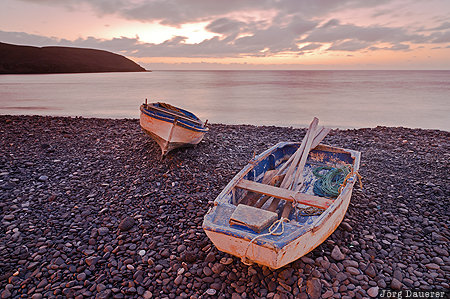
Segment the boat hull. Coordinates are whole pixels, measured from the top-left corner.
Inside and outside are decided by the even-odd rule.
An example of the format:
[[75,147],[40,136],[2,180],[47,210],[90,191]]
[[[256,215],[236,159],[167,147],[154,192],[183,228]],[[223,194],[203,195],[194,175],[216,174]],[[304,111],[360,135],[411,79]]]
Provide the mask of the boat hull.
[[[203,227],[207,235],[218,249],[248,261],[267,266],[273,269],[277,269],[296,260],[311,251],[323,242],[332,234],[342,221],[349,205],[353,186],[356,180],[356,175],[350,178],[346,186],[342,191],[340,195],[320,216],[306,217],[302,223],[294,223],[295,221],[284,223],[285,236],[262,236],[248,229],[242,227],[229,225],[229,219],[236,206],[233,202],[233,188],[242,178],[248,178],[249,174],[257,181],[261,175],[254,174],[255,170],[263,161],[267,161],[280,144],[279,144],[252,160],[227,186],[217,198],[212,208],[205,216]],[[359,166],[360,153],[352,151],[348,153],[353,159],[353,166],[356,171]],[[318,146],[326,150],[334,149],[329,147]],[[338,151],[346,151],[339,149]]]
[[160,111],[152,111],[151,108],[147,109],[141,107],[140,121],[140,125],[143,131],[151,137],[157,142],[161,149],[163,156],[172,150],[181,147],[197,145],[203,138],[208,129],[203,126],[178,118],[174,115],[166,114]]

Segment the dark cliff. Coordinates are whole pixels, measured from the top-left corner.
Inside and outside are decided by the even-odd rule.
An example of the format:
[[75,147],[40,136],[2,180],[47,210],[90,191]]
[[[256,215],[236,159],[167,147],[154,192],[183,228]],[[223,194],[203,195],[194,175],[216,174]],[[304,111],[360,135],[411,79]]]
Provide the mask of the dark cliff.
[[0,43],[0,74],[34,74],[57,73],[79,73],[102,72],[139,72],[146,70],[134,62],[123,56],[102,50],[80,48],[51,46],[49,47],[42,47],[24,46]]

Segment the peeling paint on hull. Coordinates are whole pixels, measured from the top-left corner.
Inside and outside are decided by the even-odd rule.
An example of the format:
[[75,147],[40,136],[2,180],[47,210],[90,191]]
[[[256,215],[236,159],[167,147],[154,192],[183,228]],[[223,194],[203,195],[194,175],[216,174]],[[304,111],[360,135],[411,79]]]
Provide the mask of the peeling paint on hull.
[[[240,180],[253,177],[256,182],[268,169],[260,165],[266,161],[273,163],[274,157],[281,157],[275,163],[283,157],[285,153],[274,153],[289,147],[295,147],[287,152],[294,152],[299,144],[293,143],[280,143],[256,157],[235,176],[216,199],[213,208],[205,215],[203,227],[207,235],[218,249],[241,258],[245,256],[247,260],[276,269],[292,262],[305,255],[323,242],[332,234],[342,221],[350,202],[353,186],[356,181],[356,174],[351,178],[339,197],[334,200],[333,204],[319,216],[305,217],[301,223],[296,221],[293,215],[289,216],[290,222],[284,224],[285,232],[282,236],[264,236],[251,243],[249,242],[259,235],[247,228],[228,225],[229,217],[236,207],[233,203],[233,190]],[[359,169],[360,153],[355,151],[341,149],[327,146],[320,145],[312,152],[310,163],[329,161],[347,164],[351,163],[355,171]],[[258,167],[263,169],[258,172]],[[267,229],[261,233],[267,233]]]

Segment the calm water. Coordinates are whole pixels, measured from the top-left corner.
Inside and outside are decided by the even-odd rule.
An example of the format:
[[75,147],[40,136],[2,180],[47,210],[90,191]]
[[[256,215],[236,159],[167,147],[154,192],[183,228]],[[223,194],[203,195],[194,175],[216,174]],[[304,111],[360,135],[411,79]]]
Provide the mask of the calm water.
[[0,75],[0,114],[30,115],[77,116],[107,118],[139,118],[139,104],[147,98],[151,101],[164,101],[191,111],[204,120],[214,123],[268,125],[304,127],[317,115],[321,124],[333,127],[346,128],[374,127],[378,125],[450,130],[450,71],[156,71],[145,73],[117,73],[30,75]]

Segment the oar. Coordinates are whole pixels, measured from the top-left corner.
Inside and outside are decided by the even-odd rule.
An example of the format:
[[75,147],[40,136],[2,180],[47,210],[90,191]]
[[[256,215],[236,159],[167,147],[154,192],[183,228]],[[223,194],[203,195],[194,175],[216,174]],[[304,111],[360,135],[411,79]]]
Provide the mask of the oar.
[[305,151],[302,157],[298,167],[296,171],[293,187],[293,190],[298,191],[300,190],[303,185],[304,177],[302,176],[303,170],[305,166],[310,151],[319,145],[320,143],[331,130],[330,128],[324,128],[322,127],[316,131],[316,136],[313,140],[309,149]]
[[[322,126],[321,125],[320,130],[317,130],[318,134],[315,137],[312,144],[311,149],[314,149],[324,138],[331,130],[330,128],[325,128]],[[295,153],[289,157],[289,158],[279,169],[277,173],[277,175],[281,175],[290,165],[293,159],[294,159]]]
[[282,165],[278,171],[277,175],[278,174],[280,174],[284,172],[285,169],[289,167],[293,159],[294,159],[295,154],[296,153],[292,154],[286,162]]
[[[307,158],[311,149],[315,148],[325,137],[332,129],[328,128],[321,127],[316,129],[316,137],[312,141],[308,149],[308,144],[307,144],[304,151],[295,175],[294,183],[292,186],[295,191],[299,191],[303,185],[303,181],[304,179],[302,174],[306,163]],[[288,218],[293,206],[291,202],[286,202],[281,217],[284,218]]]
[[[297,167],[297,168],[296,172],[292,175],[292,182],[287,189],[295,189],[296,183],[298,179],[299,174],[301,174],[303,170],[304,166],[306,162],[306,157],[308,156],[313,139],[314,139],[313,134],[309,133],[306,137],[307,141],[305,146],[301,154],[301,158]],[[282,218],[288,218],[293,208],[293,204],[290,202],[285,202],[285,204],[282,212],[281,215]],[[320,132],[320,128],[318,128],[314,133]]]
[[318,146],[320,143],[327,135],[331,130],[331,128],[323,127],[321,127],[321,129],[319,133],[316,136],[313,141],[311,148],[311,150]]
[[[281,188],[285,188],[287,189],[289,187],[293,180],[292,176],[295,169],[301,157],[301,155],[306,145],[307,140],[308,140],[310,135],[312,135],[315,131],[317,127],[318,123],[318,118],[314,117],[302,142],[301,145],[293,155],[294,155],[294,157],[280,186]],[[278,206],[280,199],[276,198],[274,198],[271,203],[268,209],[270,211],[275,211]]]
[[[301,145],[294,155],[296,155],[293,160],[293,161],[289,167],[285,177],[280,187],[283,188],[288,188],[291,184],[293,180],[292,176],[301,158],[301,156],[309,139],[313,140],[312,139],[312,136],[315,132],[319,121],[315,116],[309,127],[306,135],[303,140]],[[309,143],[309,148],[311,145],[311,143]]]
[[298,184],[302,183],[303,181],[303,175],[302,177],[303,170],[306,164],[307,158],[309,154],[312,144],[314,138],[312,133],[307,140],[307,141],[299,163],[296,170],[295,174],[293,176],[293,182],[291,186],[290,187],[291,190],[295,190],[297,191]]
[[[288,186],[290,186],[286,188],[297,191],[299,190],[296,190],[299,178],[303,178],[302,173],[307,160],[314,137],[321,129],[322,128],[316,128],[316,131],[314,133],[310,132],[307,136],[306,144],[301,154],[301,158],[298,165],[295,173],[293,174]],[[283,211],[281,215],[282,218],[288,218],[289,215],[293,207],[292,203],[290,202],[286,202],[284,206]]]

